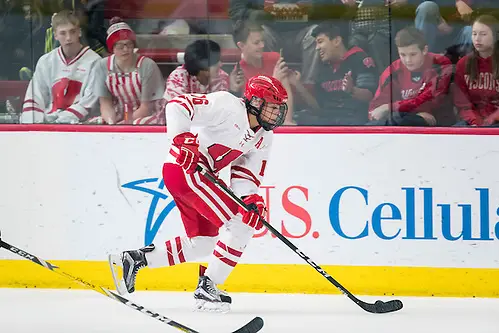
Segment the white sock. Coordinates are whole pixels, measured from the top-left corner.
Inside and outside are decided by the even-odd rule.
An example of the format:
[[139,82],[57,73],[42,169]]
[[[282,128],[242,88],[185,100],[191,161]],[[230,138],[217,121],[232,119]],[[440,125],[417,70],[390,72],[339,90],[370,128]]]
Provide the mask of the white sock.
[[215,284],[223,284],[240,259],[244,250],[254,234],[254,229],[248,226],[242,222],[242,216],[238,214],[225,224],[225,230],[221,229],[222,232],[211,257],[205,275],[209,277]]
[[148,267],[152,268],[170,266],[186,262],[191,262],[199,260],[210,255],[212,252],[215,245],[216,237],[212,237],[200,236],[191,238],[178,236],[163,243],[158,244],[153,251],[145,254],[148,263]]

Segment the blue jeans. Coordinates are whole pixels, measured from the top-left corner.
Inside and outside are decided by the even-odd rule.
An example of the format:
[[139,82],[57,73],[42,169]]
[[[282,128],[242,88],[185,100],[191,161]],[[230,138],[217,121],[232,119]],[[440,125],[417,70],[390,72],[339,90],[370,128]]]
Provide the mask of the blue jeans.
[[[435,2],[431,1],[425,1],[417,7],[416,12],[415,26],[424,33],[430,52],[442,52],[442,47],[445,49],[451,45],[442,45],[442,36],[438,29],[438,25],[443,21],[442,17],[440,13],[439,5]],[[459,33],[451,33],[454,38],[451,38],[452,45],[456,45],[460,45],[464,47],[468,46],[472,43],[471,39],[472,29],[470,25],[452,24],[455,30],[459,30]]]

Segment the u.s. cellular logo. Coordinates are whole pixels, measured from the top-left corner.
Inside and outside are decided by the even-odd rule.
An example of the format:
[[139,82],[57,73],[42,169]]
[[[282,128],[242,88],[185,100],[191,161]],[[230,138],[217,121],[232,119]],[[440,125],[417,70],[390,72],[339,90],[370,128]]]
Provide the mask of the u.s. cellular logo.
[[[144,245],[148,245],[152,243],[159,230],[168,214],[174,209],[176,205],[172,198],[168,195],[164,185],[164,181],[160,178],[148,178],[146,179],[136,180],[122,185],[123,188],[139,191],[150,195],[150,202],[146,220],[144,238]],[[159,208],[161,210],[158,215]]]

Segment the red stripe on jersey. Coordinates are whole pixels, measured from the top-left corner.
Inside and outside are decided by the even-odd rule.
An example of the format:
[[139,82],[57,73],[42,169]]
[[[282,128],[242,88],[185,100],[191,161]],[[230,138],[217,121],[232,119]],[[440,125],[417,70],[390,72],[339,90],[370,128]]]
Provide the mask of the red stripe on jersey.
[[72,108],[67,108],[66,110],[72,113],[77,116],[80,120],[84,117],[81,113]]
[[133,97],[134,106],[139,108],[140,104],[139,94],[137,94],[137,90],[135,89],[134,80],[138,75],[138,73],[134,72],[135,73],[131,73],[131,76],[129,80],[130,81],[130,85]]
[[136,64],[136,68],[140,68],[141,65],[145,57],[141,55],[137,58]]
[[87,47],[84,47],[77,56],[70,61],[67,65],[69,66],[73,64],[83,57],[83,55],[90,49],[87,45]]
[[109,74],[107,77],[106,82],[108,89],[113,97],[118,98],[117,93],[115,89],[113,81],[114,79],[114,75],[113,73],[109,73]]
[[176,237],[175,239],[178,255],[180,262],[180,263],[184,263],[186,261],[183,252],[181,239],[180,237]]
[[119,81],[119,76],[116,72],[115,74],[113,74],[114,81],[114,86],[116,94],[116,96],[118,100],[121,105],[125,105],[126,104],[125,97],[123,94],[123,93],[120,88]]
[[217,251],[215,249],[213,253],[215,257],[216,257],[223,262],[228,265],[232,267],[234,267],[238,264],[236,262],[229,259],[225,257]]
[[26,103],[32,103],[36,104],[35,100],[31,99],[28,99],[24,101],[23,104]]
[[67,65],[66,60],[62,52],[62,48],[60,46],[57,51],[58,54],[60,58],[63,63],[63,64]]
[[167,241],[166,244],[166,248],[168,257],[169,265],[171,266],[175,265],[174,256],[173,258],[172,250],[171,241]]
[[255,183],[256,182],[252,179],[242,176],[236,174],[232,174],[231,177],[231,179],[241,179],[249,181],[253,183],[257,186],[259,186],[259,184]]
[[136,79],[136,83],[140,91],[142,91],[141,79],[139,75],[137,73]]
[[177,103],[181,105],[186,109],[188,113],[190,118],[192,119],[193,115],[192,111],[189,108],[186,104],[178,100],[174,99],[172,100],[171,100],[167,103]]
[[121,76],[122,86],[122,88],[124,92],[126,97],[129,104],[133,104],[134,103],[134,99],[130,94],[127,88],[131,88],[131,80],[127,80],[127,77],[125,76]]
[[217,242],[217,246],[218,246],[230,254],[235,256],[240,257],[242,256],[243,252],[239,251],[227,246],[227,245],[220,241]]
[[36,107],[25,107],[27,108],[23,108],[22,112],[27,112],[32,111],[44,113],[44,110],[41,109]]
[[240,175],[231,174],[231,178],[245,178],[251,181],[257,185],[258,186],[260,186],[260,182],[258,179],[250,170],[240,166],[232,166],[231,168],[232,170],[240,172],[247,176],[248,177],[244,177]]
[[194,107],[191,101],[185,96],[179,95],[181,96],[177,96],[177,98],[185,99],[189,104],[192,109],[194,109]]

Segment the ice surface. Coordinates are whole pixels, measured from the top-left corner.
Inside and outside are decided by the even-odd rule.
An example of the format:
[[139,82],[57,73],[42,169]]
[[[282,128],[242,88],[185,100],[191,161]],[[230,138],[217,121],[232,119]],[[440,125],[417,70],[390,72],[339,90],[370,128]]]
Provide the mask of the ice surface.
[[[265,322],[265,327],[259,332],[278,333],[308,333],[317,332],[340,333],[388,333],[393,332],[402,333],[499,333],[499,299],[423,298],[400,298],[404,303],[404,309],[395,313],[379,315],[365,313],[345,297],[338,295],[233,294],[233,311],[228,314],[201,313],[192,311],[193,300],[191,293],[155,292],[142,291],[134,294],[129,298],[138,303],[192,328],[202,333],[215,332],[232,332],[256,316],[261,316]],[[83,333],[98,332],[134,333],[181,332],[169,326],[144,315],[93,291],[80,290],[18,289],[0,289],[0,331],[12,333],[19,332]],[[388,300],[392,297],[360,297],[364,300],[373,302],[377,299]]]

